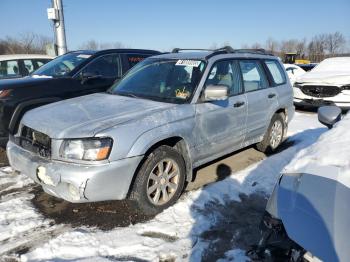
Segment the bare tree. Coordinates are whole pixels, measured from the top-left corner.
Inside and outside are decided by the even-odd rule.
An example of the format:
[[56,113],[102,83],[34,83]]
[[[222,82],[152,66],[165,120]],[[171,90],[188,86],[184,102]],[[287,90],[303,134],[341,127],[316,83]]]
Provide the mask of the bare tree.
[[251,45],[251,49],[259,49],[263,48],[261,44],[257,42]]
[[99,43],[95,40],[90,40],[86,42],[79,46],[79,49],[85,49],[94,50],[98,50],[99,48]]
[[299,58],[305,58],[307,50],[307,42],[306,38],[301,39],[303,40],[297,41],[295,48],[296,49],[296,53],[301,57]]
[[320,34],[313,37],[308,46],[308,55],[310,60],[318,62],[324,59],[325,55],[326,43],[327,43],[326,38],[327,40],[327,35],[325,34]]
[[48,37],[29,32],[30,33],[25,33],[20,36],[21,37],[15,38],[7,36],[5,39],[0,40],[0,54],[8,54],[31,53],[36,53],[40,54],[46,52],[46,48],[48,44],[52,43],[52,39]]
[[247,44],[242,44],[241,47],[241,49],[248,49],[251,47]]
[[120,42],[112,42],[100,43],[95,40],[92,39],[83,44],[78,47],[81,49],[99,50],[105,49],[120,48],[125,48],[124,44]]
[[338,52],[343,51],[341,50],[345,47],[346,41],[344,35],[339,32],[336,32],[332,34],[327,34],[325,39],[326,43],[326,48],[329,53],[332,54],[332,55],[337,53]]
[[101,43],[99,47],[99,49],[108,49],[117,48],[115,49],[120,48],[125,48],[124,44],[120,42],[116,41],[118,42],[108,43]]
[[283,41],[281,43],[281,52],[285,54],[286,53],[290,53],[290,52],[294,53],[295,52],[296,54],[297,50],[298,40],[296,39],[289,39],[291,40]]
[[[283,58],[284,58],[286,53],[297,53],[297,58],[304,59],[308,59],[314,62],[318,62],[322,60],[326,57],[340,55],[347,52],[350,52],[350,46],[348,45],[344,35],[339,32],[336,32],[331,34],[319,34],[312,37],[309,42],[306,38],[298,39],[288,39],[281,41],[276,41],[270,36],[266,41],[264,47],[269,51]],[[244,49],[255,48],[260,48],[264,46],[257,42],[251,45],[244,44],[240,47]]]
[[272,52],[273,53],[277,53],[279,50],[279,43],[272,38],[270,36],[266,41],[265,45],[265,49]]

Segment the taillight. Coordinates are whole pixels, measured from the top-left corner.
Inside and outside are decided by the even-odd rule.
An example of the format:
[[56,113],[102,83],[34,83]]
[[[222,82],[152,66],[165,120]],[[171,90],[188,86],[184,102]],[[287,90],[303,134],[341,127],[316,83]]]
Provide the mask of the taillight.
[[6,89],[8,90],[0,90],[0,98],[4,98],[10,95],[10,94],[12,90],[10,89]]

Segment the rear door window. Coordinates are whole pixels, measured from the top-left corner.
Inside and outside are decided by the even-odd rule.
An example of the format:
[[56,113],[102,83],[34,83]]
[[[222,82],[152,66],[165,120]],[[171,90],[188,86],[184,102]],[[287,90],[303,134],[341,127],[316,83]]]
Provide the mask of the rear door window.
[[42,66],[48,62],[52,60],[43,59],[39,59],[41,60],[33,60],[35,70]]
[[[277,61],[270,60],[266,60],[265,63],[272,77],[275,84],[277,85],[281,85],[286,83],[286,78],[283,70],[280,65]],[[292,70],[293,72],[293,69]]]
[[23,60],[24,66],[24,75],[28,75],[34,71],[35,69],[34,63],[33,60]]
[[242,74],[242,76],[245,92],[249,92],[254,91],[261,89],[267,88],[269,86],[266,75],[265,76],[264,70],[260,62],[256,60],[241,60],[239,63]]
[[17,60],[12,60],[8,61],[1,61],[0,64],[0,78],[9,78],[20,77],[21,75],[19,69],[19,64]]
[[90,73],[94,75],[98,75],[105,78],[117,78],[121,76],[121,65],[120,56],[117,54],[107,54],[109,55],[104,55],[95,59],[82,70],[83,73]]

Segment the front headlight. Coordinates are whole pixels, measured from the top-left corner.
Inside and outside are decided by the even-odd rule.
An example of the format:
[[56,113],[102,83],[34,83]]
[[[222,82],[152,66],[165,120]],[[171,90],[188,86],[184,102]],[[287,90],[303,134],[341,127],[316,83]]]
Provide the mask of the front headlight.
[[7,97],[11,94],[12,90],[11,89],[8,89],[4,90],[0,90],[0,98],[6,98]]
[[95,161],[103,160],[107,159],[111,150],[113,142],[111,138],[90,138],[86,139],[77,139],[65,140],[62,144],[60,150],[60,157],[68,159],[80,160]]
[[350,84],[346,85],[342,85],[344,86],[340,87],[344,90],[350,90]]

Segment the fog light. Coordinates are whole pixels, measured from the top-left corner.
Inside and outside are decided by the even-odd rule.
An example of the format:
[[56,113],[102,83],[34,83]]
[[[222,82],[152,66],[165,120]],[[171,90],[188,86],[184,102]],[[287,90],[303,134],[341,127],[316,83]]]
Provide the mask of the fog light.
[[70,195],[73,200],[78,200],[80,199],[80,195],[79,188],[76,187],[72,184],[68,184],[68,188]]

